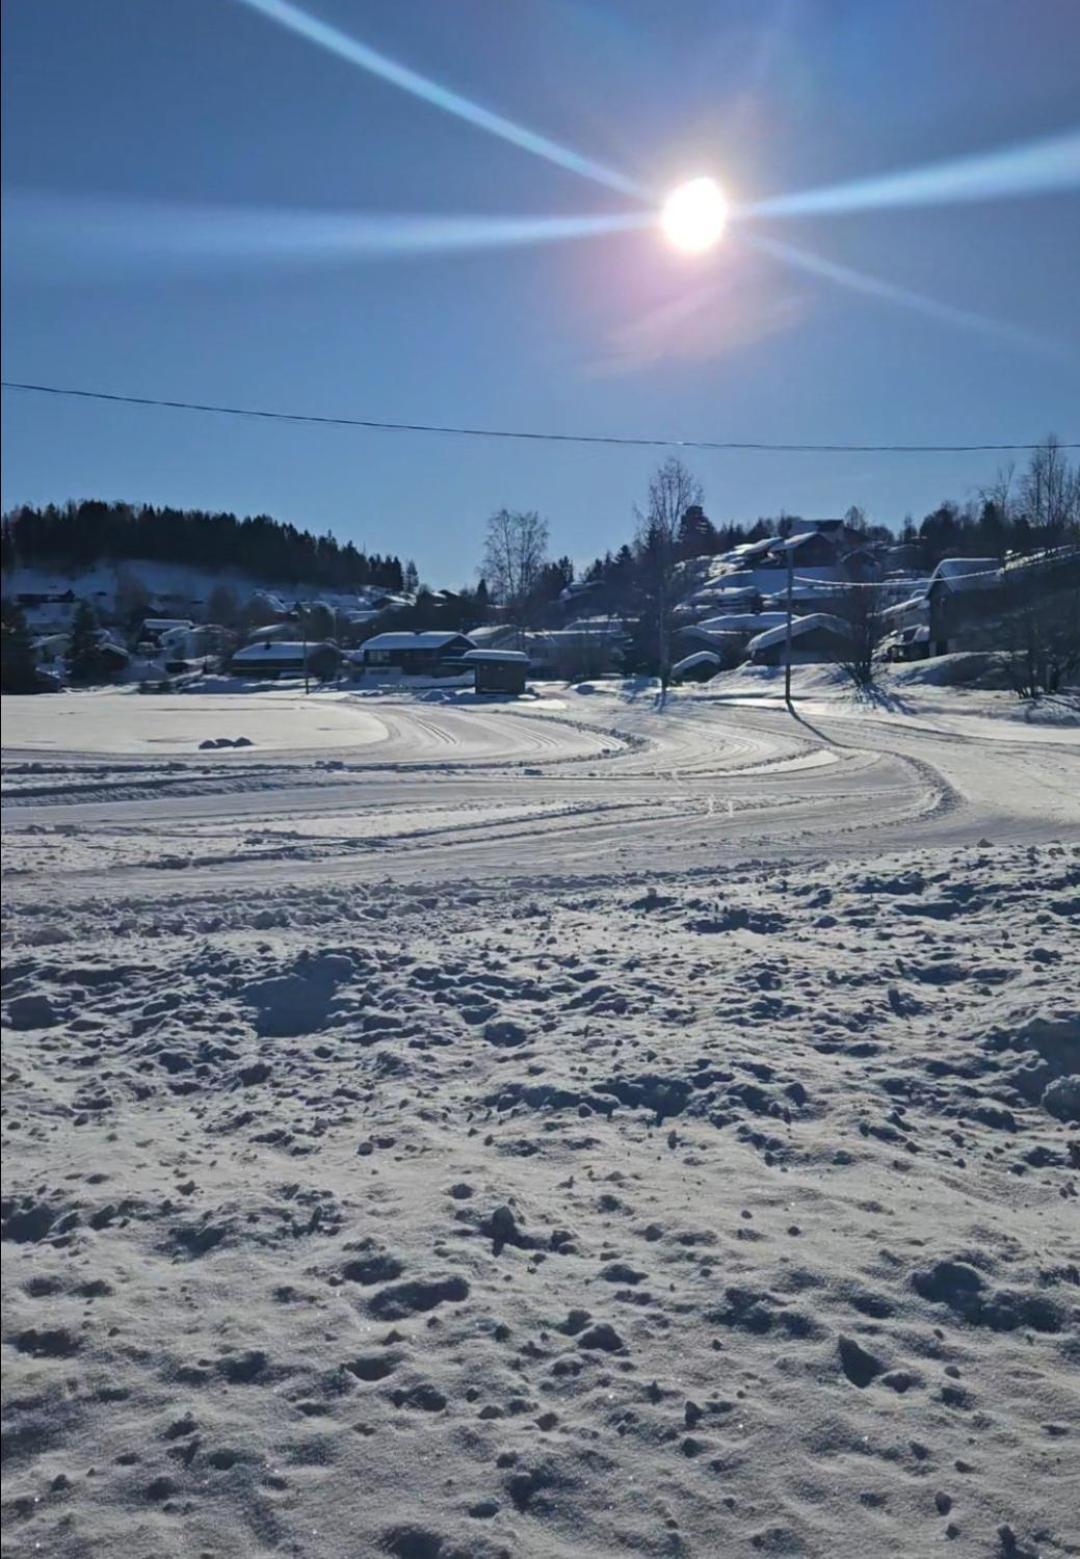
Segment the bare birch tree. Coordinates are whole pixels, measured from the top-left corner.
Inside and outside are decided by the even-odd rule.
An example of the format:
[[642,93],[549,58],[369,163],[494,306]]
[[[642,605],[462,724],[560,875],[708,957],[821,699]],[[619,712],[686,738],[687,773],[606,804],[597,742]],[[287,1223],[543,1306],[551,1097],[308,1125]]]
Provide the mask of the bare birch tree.
[[1062,545],[1070,531],[1080,525],[1080,468],[1073,468],[1057,436],[1051,433],[1032,453],[1022,484],[1022,497],[1030,524],[1038,531],[1043,545],[1047,550]]
[[489,590],[521,628],[529,626],[542,571],[548,560],[549,528],[536,511],[512,511],[503,508],[489,518],[481,572]]
[[844,649],[838,653],[837,662],[857,687],[865,691],[872,689],[875,683],[877,670],[876,654],[884,632],[882,591],[879,586],[862,584],[845,589],[842,607],[837,614],[848,630],[844,640]]
[[645,512],[637,511],[637,558],[645,611],[655,620],[658,670],[662,685],[666,689],[670,676],[670,633],[674,578],[679,556],[680,525],[688,510],[703,503],[702,486],[677,457],[671,456],[657,469],[650,480]]

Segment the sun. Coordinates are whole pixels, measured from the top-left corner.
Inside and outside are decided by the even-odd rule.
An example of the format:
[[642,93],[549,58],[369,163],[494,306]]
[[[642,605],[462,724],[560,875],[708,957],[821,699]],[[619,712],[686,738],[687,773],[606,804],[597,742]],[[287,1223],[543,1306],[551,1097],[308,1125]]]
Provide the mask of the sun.
[[721,238],[728,219],[728,201],[721,187],[711,177],[698,177],[679,186],[667,197],[660,214],[660,227],[666,239],[675,248],[687,254],[702,253],[712,248]]

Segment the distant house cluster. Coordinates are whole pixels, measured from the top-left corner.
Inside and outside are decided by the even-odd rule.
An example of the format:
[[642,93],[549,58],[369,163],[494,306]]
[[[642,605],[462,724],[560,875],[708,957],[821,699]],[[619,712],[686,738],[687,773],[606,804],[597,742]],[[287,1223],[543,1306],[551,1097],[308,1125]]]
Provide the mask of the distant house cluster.
[[[309,594],[157,564],[98,565],[85,569],[61,588],[39,570],[5,581],[5,604],[13,601],[24,621],[40,683],[58,685],[71,676],[72,644],[80,614],[92,613],[80,642],[96,676],[157,686],[180,679],[223,674],[241,683],[293,680],[367,685],[452,684],[495,696],[521,694],[530,680],[589,680],[656,665],[657,622],[628,547],[629,586],[620,593],[607,576],[574,580],[569,560],[559,561],[555,585],[540,606],[522,610],[490,600],[484,590],[391,590],[379,585]],[[1065,545],[1019,556],[947,557],[924,575],[913,566],[913,547],[873,537],[846,519],[790,522],[782,534],[740,541],[723,552],[680,557],[666,585],[661,660],[676,680],[705,680],[733,667],[846,661],[867,623],[853,607],[872,602],[875,657],[901,661],[1006,642],[1003,624],[1026,592],[1060,590],[1080,574],[1080,548]]]

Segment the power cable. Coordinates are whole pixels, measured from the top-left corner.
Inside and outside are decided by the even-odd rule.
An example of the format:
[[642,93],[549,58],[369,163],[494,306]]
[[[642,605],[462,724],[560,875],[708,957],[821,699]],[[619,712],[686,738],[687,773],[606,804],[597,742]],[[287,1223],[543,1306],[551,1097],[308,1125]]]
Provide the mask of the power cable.
[[[392,432],[488,439],[605,446],[786,453],[895,453],[899,454],[940,453],[1024,452],[1043,447],[1038,443],[922,444],[809,444],[756,441],[731,441],[541,432],[369,419],[272,410],[113,393],[4,380],[0,382],[3,389],[60,397],[254,419]],[[1059,444],[1060,449],[1080,449],[1080,442]]]

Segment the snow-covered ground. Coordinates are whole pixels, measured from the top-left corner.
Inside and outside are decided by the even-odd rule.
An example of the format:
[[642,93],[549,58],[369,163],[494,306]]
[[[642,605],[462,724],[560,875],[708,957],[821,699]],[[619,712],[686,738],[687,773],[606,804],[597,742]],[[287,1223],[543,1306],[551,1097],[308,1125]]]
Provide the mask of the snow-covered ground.
[[[1080,1182],[1080,1002],[1080,733],[1062,708],[1027,722],[1009,696],[896,681],[874,706],[809,670],[797,677],[798,719],[783,711],[775,678],[739,674],[658,702],[655,687],[606,684],[499,704],[459,691],[379,696],[269,689],[250,696],[111,692],[4,701],[5,1553],[388,1556],[411,1559],[640,1555],[975,1556],[1076,1553]],[[201,749],[223,735],[252,747]]]

